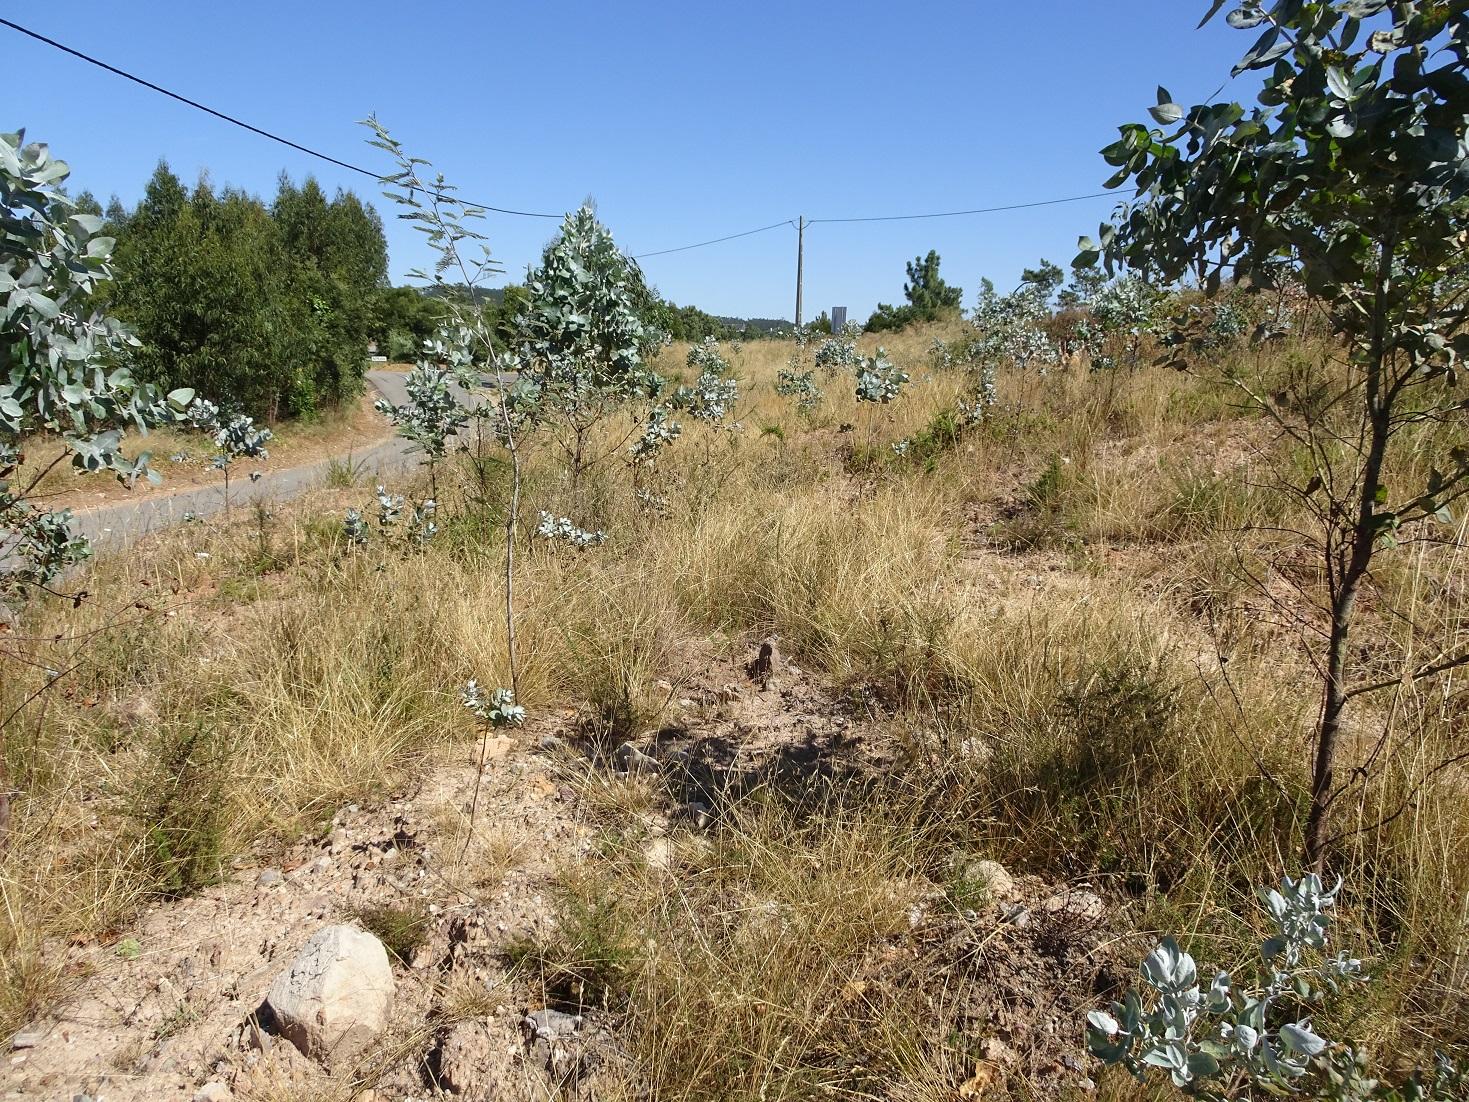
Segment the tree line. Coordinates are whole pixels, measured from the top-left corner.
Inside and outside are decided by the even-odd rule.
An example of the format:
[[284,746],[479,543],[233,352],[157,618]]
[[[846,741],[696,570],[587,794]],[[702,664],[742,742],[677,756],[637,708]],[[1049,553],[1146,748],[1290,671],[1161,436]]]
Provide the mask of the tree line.
[[[160,162],[137,205],[128,211],[116,198],[106,208],[103,235],[115,239],[115,279],[100,290],[98,306],[128,325],[140,342],[131,355],[131,366],[138,379],[168,389],[188,384],[209,400],[267,420],[316,414],[360,394],[370,340],[387,306],[387,249],[381,221],[374,209],[348,190],[329,197],[313,177],[298,185],[283,174],[271,204],[234,187],[215,188],[205,176],[190,190],[166,164]],[[103,214],[91,195],[78,197],[79,209]]]

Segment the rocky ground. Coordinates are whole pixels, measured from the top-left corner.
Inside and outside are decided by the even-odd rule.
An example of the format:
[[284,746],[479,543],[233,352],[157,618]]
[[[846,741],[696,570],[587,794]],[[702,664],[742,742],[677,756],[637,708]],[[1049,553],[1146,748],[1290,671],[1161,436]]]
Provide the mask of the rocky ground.
[[[460,746],[407,789],[374,805],[341,807],[321,834],[280,853],[238,860],[222,882],[193,898],[158,905],[108,944],[66,947],[75,994],[59,1012],[16,1035],[0,1083],[5,1099],[351,1100],[593,1098],[641,1093],[614,1014],[551,1004],[512,963],[511,947],[547,933],[558,870],[597,859],[596,839],[609,814],[634,815],[647,838],[647,861],[677,870],[667,838],[672,832],[718,830],[719,805],[751,787],[820,773],[857,780],[884,768],[891,753],[864,720],[865,701],[839,695],[774,654],[767,667],[755,647],[748,663],[705,659],[680,683],[659,683],[669,702],[663,728],[606,753],[591,753],[570,710],[486,743],[483,774],[478,770],[479,746]],[[986,885],[983,904],[956,907],[937,884],[914,893],[907,934],[876,951],[850,990],[900,990],[945,1002],[946,1024],[975,1039],[980,1058],[956,1072],[955,1097],[979,1098],[998,1077],[1019,1073],[1048,1092],[1090,1089],[1079,1044],[1081,1010],[1121,978],[1110,945],[1108,905],[1088,887],[1045,884],[979,860],[962,875]],[[599,778],[622,784],[645,773],[661,782],[645,807],[614,809],[592,795]]]

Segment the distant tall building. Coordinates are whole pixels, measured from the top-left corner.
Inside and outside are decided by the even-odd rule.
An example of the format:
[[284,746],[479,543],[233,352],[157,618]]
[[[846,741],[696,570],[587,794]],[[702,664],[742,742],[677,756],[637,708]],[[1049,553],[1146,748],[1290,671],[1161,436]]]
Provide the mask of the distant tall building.
[[831,311],[831,327],[833,333],[839,333],[845,325],[847,321],[847,307],[843,306],[834,306]]

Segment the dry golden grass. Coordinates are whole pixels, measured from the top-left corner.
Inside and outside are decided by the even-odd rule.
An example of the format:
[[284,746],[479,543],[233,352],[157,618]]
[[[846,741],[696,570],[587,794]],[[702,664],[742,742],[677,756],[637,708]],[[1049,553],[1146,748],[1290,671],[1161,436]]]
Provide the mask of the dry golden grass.
[[[1204,959],[1227,966],[1251,955],[1250,885],[1294,870],[1317,685],[1299,638],[1320,574],[1289,530],[1305,518],[1270,486],[1271,471],[1296,461],[1230,393],[1161,369],[1099,377],[1068,369],[1001,380],[1002,416],[922,463],[898,459],[889,446],[934,424],[965,384],[925,367],[930,332],[885,341],[915,382],[890,408],[858,404],[847,379],[820,380],[829,394],[813,417],[800,416],[771,386],[791,347],[757,342],[733,355],[744,388],[739,435],[693,426],[641,484],[669,498],[669,516],[652,515],[633,500],[633,475],[615,458],[592,470],[574,521],[610,531],[607,545],[582,554],[529,546],[518,577],[522,699],[531,708],[579,706],[591,732],[619,740],[655,721],[688,647],[780,632],[784,649],[834,681],[872,688],[913,753],[897,782],[912,803],[883,818],[812,833],[758,810],[669,885],[625,851],[610,858],[629,884],[615,927],[655,925],[660,946],[623,988],[643,1056],[672,1075],[668,1094],[691,1098],[803,1085],[812,1030],[855,1028],[828,1015],[843,965],[894,922],[915,845],[977,847],[1046,875],[1086,874],[1144,894],[1155,927],[1191,934]],[[464,473],[445,476],[444,533],[424,555],[344,547],[339,512],[363,491],[325,492],[285,510],[264,529],[185,528],[94,568],[80,609],[45,601],[4,645],[29,634],[33,665],[7,656],[0,690],[15,805],[9,848],[0,865],[0,1035],[55,998],[57,940],[106,933],[147,901],[204,883],[223,855],[299,831],[421,767],[439,746],[472,734],[457,687],[506,682],[497,526]],[[1389,966],[1350,1026],[1394,1055],[1465,1043],[1469,842],[1462,770],[1437,768],[1462,728],[1463,701],[1456,680],[1404,687],[1359,712],[1361,756],[1384,739],[1383,766],[1338,825],[1353,947]],[[1419,546],[1387,557],[1365,608],[1361,638],[1391,678],[1428,644],[1466,630],[1460,548]],[[952,1081],[942,1045],[914,1042],[914,1025],[890,1007],[862,1041],[921,1098]],[[708,922],[739,920],[724,898],[779,899],[792,935],[777,946],[706,937]],[[532,455],[525,512],[569,509],[564,471],[547,450]],[[1423,469],[1434,448],[1409,440],[1392,461],[1404,479]],[[598,798],[610,815],[645,794],[605,791]],[[1273,603],[1252,600],[1251,570],[1263,574]],[[64,676],[28,706],[49,665]],[[199,783],[159,786],[169,767]]]

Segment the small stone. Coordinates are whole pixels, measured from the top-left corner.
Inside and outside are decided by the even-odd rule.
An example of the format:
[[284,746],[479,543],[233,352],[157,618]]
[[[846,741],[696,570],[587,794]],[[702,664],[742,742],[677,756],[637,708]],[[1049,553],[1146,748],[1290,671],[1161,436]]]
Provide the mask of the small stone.
[[988,899],[998,902],[1008,901],[1015,895],[1016,887],[1014,879],[1002,865],[990,859],[977,859],[961,854],[953,863],[955,876],[968,883],[982,887]]
[[665,872],[671,870],[674,864],[674,849],[668,838],[659,836],[652,839],[644,850],[644,859],[651,868]]
[[969,761],[980,764],[988,761],[994,755],[991,747],[981,739],[971,737],[961,741],[958,747],[958,756]]
[[697,829],[705,829],[712,823],[712,813],[708,805],[694,801],[685,806],[685,813],[692,824]]
[[549,1008],[529,1012],[522,1020],[522,1027],[530,1037],[540,1039],[550,1039],[567,1036],[575,1032],[581,1025],[583,1020],[580,1015],[572,1015]]
[[1031,918],[1031,911],[1027,908],[1018,904],[1006,909],[1002,921],[1017,928],[1024,928],[1029,925]]
[[613,760],[620,769],[628,773],[639,772],[656,772],[660,768],[657,760],[644,753],[630,742],[624,742],[613,752]]
[[257,877],[256,882],[257,886],[262,887],[269,887],[276,886],[284,882],[284,876],[280,871],[275,869],[266,869],[261,871]]
[[537,745],[539,750],[550,753],[560,750],[564,745],[564,741],[559,737],[553,734],[546,734],[539,739]]
[[1095,893],[1081,889],[1068,889],[1046,899],[1041,905],[1042,910],[1050,914],[1062,914],[1090,921],[1097,921],[1104,917],[1106,909],[1104,901]]
[[1083,1077],[1077,1080],[1076,1086],[1082,1091],[1090,1094],[1096,1090],[1096,1084],[1090,1077]]
[[44,1038],[45,1032],[38,1028],[20,1030],[12,1037],[12,1049],[17,1051],[35,1048]]
[[989,1062],[1001,1067],[1007,1067],[1016,1062],[1017,1055],[1014,1049],[1003,1040],[997,1037],[989,1037],[981,1044],[981,1053],[984,1059]]
[[233,1097],[232,1093],[224,1083],[217,1081],[212,1081],[203,1085],[193,1096],[193,1102],[227,1102]]

